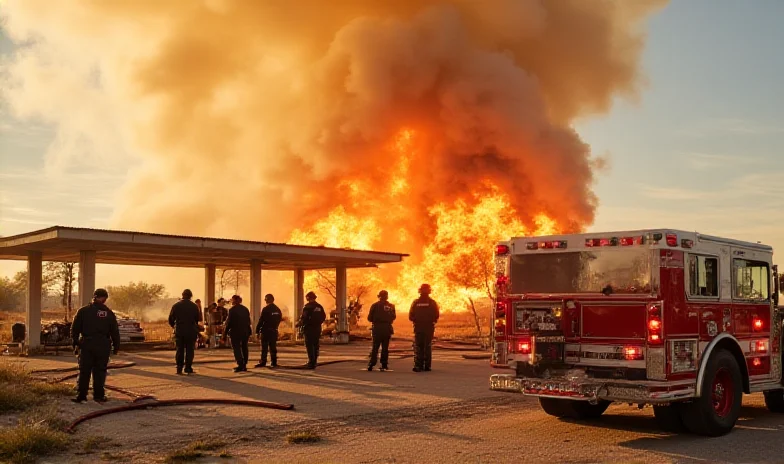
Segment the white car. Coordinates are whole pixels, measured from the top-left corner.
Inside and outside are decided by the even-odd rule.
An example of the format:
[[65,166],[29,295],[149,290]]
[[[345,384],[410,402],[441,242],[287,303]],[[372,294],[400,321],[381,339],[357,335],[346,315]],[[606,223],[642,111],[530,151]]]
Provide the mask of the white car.
[[127,318],[118,318],[118,323],[121,342],[145,342],[145,336],[138,320]]

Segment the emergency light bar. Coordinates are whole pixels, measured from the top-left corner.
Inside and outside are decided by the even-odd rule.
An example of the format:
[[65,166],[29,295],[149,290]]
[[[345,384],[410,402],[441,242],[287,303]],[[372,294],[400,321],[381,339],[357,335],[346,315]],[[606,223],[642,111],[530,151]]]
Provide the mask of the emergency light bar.
[[645,237],[641,236],[635,237],[624,237],[620,238],[616,237],[608,238],[592,238],[586,239],[585,244],[586,247],[624,246],[641,245],[645,244]]
[[527,250],[548,249],[567,249],[567,241],[543,241],[541,242],[527,242]]

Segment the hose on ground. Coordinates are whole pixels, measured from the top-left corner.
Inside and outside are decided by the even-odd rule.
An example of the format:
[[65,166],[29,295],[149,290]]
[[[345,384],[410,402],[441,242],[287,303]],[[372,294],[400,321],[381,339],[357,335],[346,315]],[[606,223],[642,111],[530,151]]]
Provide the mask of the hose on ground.
[[159,407],[185,405],[192,404],[215,404],[236,405],[258,407],[282,410],[293,410],[295,405],[254,400],[227,399],[221,398],[190,398],[186,399],[161,400],[140,402],[96,411],[80,416],[65,428],[66,433],[73,433],[78,425],[89,420],[107,415],[121,412],[145,409],[153,407]]
[[[29,373],[33,374],[63,373],[78,371],[80,367],[76,366],[72,366],[74,367],[69,367],[49,369],[34,370]],[[124,362],[113,362],[108,364],[107,369],[116,369],[127,368],[135,366],[137,364],[134,362],[126,361]]]
[[151,395],[146,394],[142,394],[118,387],[113,386],[109,385],[104,385],[104,389],[120,393],[133,399],[133,402],[148,400],[157,400],[157,398]]
[[479,360],[490,359],[492,358],[492,354],[486,353],[488,354],[464,354],[461,356],[465,359],[474,360]]

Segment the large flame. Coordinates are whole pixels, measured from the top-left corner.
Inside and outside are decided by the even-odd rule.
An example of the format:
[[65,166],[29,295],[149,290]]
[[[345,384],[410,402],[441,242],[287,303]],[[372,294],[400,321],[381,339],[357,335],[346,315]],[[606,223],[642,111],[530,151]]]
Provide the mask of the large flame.
[[[543,213],[534,215],[534,228],[524,226],[508,196],[488,179],[477,179],[477,190],[464,199],[430,205],[424,218],[419,215],[414,202],[407,201],[409,167],[418,157],[428,155],[417,148],[417,132],[411,129],[402,129],[389,146],[385,158],[390,164],[390,179],[375,185],[361,179],[344,179],[340,186],[347,195],[346,206],[341,204],[316,221],[307,229],[297,229],[291,235],[289,241],[294,244],[369,249],[383,248],[413,251],[413,256],[398,269],[384,273],[376,271],[357,271],[350,274],[350,279],[361,282],[358,287],[379,291],[384,286],[395,301],[405,303],[400,307],[407,310],[407,303],[416,298],[418,287],[423,283],[429,283],[445,311],[464,311],[474,301],[491,297],[493,284],[491,261],[495,242],[515,236],[552,234],[560,231],[558,224]],[[322,275],[309,275],[305,284],[313,288],[325,282]],[[420,222],[431,224],[426,235],[420,235]]]

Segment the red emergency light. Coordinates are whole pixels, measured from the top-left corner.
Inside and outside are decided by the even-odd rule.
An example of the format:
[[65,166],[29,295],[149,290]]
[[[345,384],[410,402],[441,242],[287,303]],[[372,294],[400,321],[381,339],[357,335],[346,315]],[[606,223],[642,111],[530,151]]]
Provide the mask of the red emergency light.
[[613,246],[617,246],[621,243],[623,246],[622,239],[615,237],[610,238],[602,238],[586,239],[585,244],[586,247],[598,247]]
[[495,254],[498,255],[504,255],[508,254],[510,250],[508,245],[497,245],[495,250]]
[[528,250],[547,249],[563,249],[567,248],[567,241],[555,240],[557,241],[551,241],[529,242],[527,243],[526,247]]
[[624,348],[624,356],[626,360],[639,360],[643,359],[643,351],[641,347],[635,346],[628,346]]
[[756,331],[760,331],[763,329],[764,325],[763,321],[761,319],[754,317],[752,325],[754,330]]
[[648,308],[648,321],[647,325],[648,331],[648,343],[654,345],[658,345],[662,343],[662,307],[660,303],[653,303]]
[[530,354],[531,350],[530,342],[522,341],[518,343],[518,352],[522,354]]
[[666,234],[666,242],[668,246],[673,247],[677,247],[678,245],[678,238],[676,234]]

